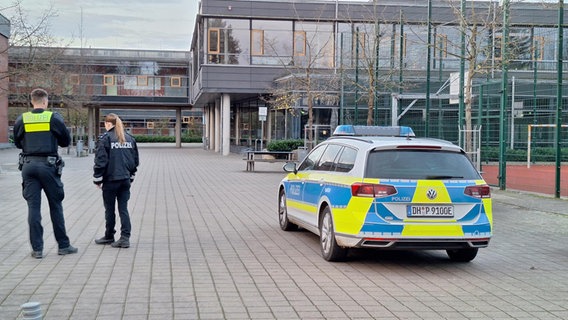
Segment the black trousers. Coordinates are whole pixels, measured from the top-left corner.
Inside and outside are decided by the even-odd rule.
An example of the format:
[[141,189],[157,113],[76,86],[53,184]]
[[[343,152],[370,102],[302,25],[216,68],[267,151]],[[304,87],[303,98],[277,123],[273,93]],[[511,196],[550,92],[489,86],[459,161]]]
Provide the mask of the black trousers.
[[116,221],[115,207],[118,202],[118,208],[121,224],[121,237],[129,239],[131,234],[131,224],[127,206],[130,195],[130,185],[131,187],[130,179],[124,179],[126,180],[109,181],[105,181],[102,186],[104,206],[105,208],[105,219],[106,223],[105,228],[105,238],[110,239],[114,238]]
[[57,172],[55,165],[49,164],[45,161],[35,160],[29,161],[27,159],[23,165],[21,174],[23,179],[23,196],[28,205],[28,213],[29,237],[33,251],[43,251],[43,228],[41,222],[41,191],[43,190],[48,200],[50,211],[50,215],[55,238],[60,249],[68,247],[70,243],[69,239],[66,233],[62,202],[64,198],[64,189],[63,184]]

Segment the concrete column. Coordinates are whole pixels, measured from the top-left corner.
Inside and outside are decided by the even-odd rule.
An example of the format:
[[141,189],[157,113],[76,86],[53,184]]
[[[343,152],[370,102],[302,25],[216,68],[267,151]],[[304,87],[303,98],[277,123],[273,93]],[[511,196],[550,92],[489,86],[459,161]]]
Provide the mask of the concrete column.
[[268,145],[272,139],[271,133],[272,133],[273,122],[273,118],[277,118],[272,116],[274,116],[274,113],[269,110],[268,110],[267,114],[266,129],[265,127],[266,133],[265,132],[266,138],[266,145]]
[[181,148],[181,126],[182,122],[181,115],[181,109],[179,106],[176,110],[176,114],[175,133],[176,147],[179,148]]
[[214,130],[215,140],[215,152],[220,152],[221,144],[221,114],[220,99],[216,99],[214,108],[215,112]]
[[241,131],[240,124],[240,108],[238,108],[236,107],[234,111],[235,117],[235,129],[234,127],[235,133],[235,144],[238,146],[242,145],[240,143],[241,136],[240,138],[240,129]]
[[230,152],[230,103],[231,99],[229,94],[222,94],[221,98],[222,116],[221,120],[222,122],[222,156],[228,156]]
[[203,107],[202,118],[203,116],[202,121],[203,129],[202,133],[204,146],[204,149],[208,150],[208,146],[206,144],[209,138],[209,131],[208,117],[209,119],[208,111],[208,107],[203,106],[205,107]]
[[94,107],[89,106],[88,109],[88,118],[87,122],[88,126],[87,130],[88,132],[88,136],[87,147],[88,153],[92,153],[94,152],[95,144],[95,139],[97,138],[95,135],[95,128],[96,124],[94,116]]
[[210,138],[209,143],[209,150],[215,150],[215,144],[216,140],[215,135],[215,113],[214,104],[212,107],[211,105],[208,107],[209,111],[209,134]]

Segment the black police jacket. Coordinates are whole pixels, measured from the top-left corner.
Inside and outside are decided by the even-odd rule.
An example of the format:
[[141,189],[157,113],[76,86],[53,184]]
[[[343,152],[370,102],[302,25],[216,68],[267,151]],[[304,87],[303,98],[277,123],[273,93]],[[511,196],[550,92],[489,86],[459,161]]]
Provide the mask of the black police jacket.
[[139,155],[135,139],[132,136],[125,132],[126,143],[120,143],[116,135],[114,127],[100,137],[97,145],[94,163],[93,183],[98,184],[103,183],[107,181],[111,181],[129,179],[133,179],[139,164]]

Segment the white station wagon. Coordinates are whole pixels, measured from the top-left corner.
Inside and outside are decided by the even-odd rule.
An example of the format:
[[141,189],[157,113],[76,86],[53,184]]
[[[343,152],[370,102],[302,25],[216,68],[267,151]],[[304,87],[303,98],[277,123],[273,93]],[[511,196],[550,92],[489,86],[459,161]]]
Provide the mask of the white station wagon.
[[492,205],[490,188],[461,148],[447,141],[415,137],[411,129],[407,127],[347,126],[338,126],[332,137],[318,145],[299,163],[287,163],[283,169],[289,173],[281,182],[278,191],[278,216],[281,229],[287,231],[302,227],[320,236],[321,254],[325,260],[335,261],[344,259],[349,248],[367,247],[389,249],[410,249],[445,250],[451,260],[465,262],[473,260],[476,256],[479,248],[488,247],[492,233]]

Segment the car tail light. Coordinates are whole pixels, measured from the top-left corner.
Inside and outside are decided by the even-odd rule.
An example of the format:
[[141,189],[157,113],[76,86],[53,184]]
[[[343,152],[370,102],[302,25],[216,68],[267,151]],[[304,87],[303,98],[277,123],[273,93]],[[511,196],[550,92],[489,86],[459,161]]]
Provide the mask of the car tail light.
[[351,184],[352,196],[367,197],[373,197],[375,198],[380,197],[384,197],[392,195],[397,193],[396,187],[389,185],[377,184],[357,183]]
[[478,185],[474,186],[469,186],[465,188],[464,193],[464,194],[477,198],[490,198],[491,196],[490,187],[487,185]]

